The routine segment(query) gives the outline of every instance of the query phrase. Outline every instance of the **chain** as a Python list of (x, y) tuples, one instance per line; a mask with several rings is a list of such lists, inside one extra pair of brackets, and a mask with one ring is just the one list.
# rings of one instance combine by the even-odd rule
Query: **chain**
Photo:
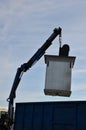
[(60, 33), (59, 38), (59, 44), (61, 48), (62, 42), (62, 37)]

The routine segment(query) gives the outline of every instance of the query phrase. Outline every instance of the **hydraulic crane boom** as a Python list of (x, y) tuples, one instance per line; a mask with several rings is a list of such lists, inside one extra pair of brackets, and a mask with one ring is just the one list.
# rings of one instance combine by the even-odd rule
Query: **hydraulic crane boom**
[(43, 56), (45, 52), (52, 43), (52, 42), (56, 37), (58, 34), (60, 38), (61, 36), (61, 30), (63, 30), (59, 27), (60, 28), (55, 28), (52, 34), (51, 35), (42, 46), (42, 47), (38, 49), (38, 50), (31, 58), (28, 62), (21, 65), (17, 70), (17, 72), (14, 80), (10, 94), (8, 99), (6, 100), (9, 102), (8, 111), (9, 121), (11, 125), (11, 122), (13, 122), (13, 115), (14, 105), (13, 107), (14, 103), (14, 99), (16, 96), (16, 90), (18, 86), (22, 76), (24, 72), (25, 72), (31, 68), (34, 63), (35, 65), (35, 61), (36, 62)]

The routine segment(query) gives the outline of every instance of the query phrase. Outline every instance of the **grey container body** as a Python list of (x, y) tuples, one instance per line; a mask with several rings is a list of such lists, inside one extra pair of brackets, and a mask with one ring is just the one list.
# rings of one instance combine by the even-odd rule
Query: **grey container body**
[(86, 130), (86, 101), (69, 101), (67, 102), (43, 102), (25, 103), (17, 103), (16, 106), (15, 116), (14, 125), (14, 129), (12, 130)]

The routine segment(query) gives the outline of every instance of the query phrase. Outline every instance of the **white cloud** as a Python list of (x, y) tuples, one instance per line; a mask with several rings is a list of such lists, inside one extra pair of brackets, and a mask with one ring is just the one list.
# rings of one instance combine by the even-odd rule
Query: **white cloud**
[(74, 70), (74, 75), (79, 75), (83, 73), (84, 74), (86, 74), (86, 68), (82, 69), (78, 69)]

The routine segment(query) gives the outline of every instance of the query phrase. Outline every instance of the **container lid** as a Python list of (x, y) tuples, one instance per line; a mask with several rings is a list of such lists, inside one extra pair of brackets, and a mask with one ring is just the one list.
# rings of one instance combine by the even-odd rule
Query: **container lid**
[(69, 56), (67, 57), (54, 55), (44, 55), (45, 60), (45, 64), (48, 64), (50, 60), (51, 61), (57, 61), (66, 62), (70, 62), (72, 66), (73, 67), (76, 57), (74, 56)]

